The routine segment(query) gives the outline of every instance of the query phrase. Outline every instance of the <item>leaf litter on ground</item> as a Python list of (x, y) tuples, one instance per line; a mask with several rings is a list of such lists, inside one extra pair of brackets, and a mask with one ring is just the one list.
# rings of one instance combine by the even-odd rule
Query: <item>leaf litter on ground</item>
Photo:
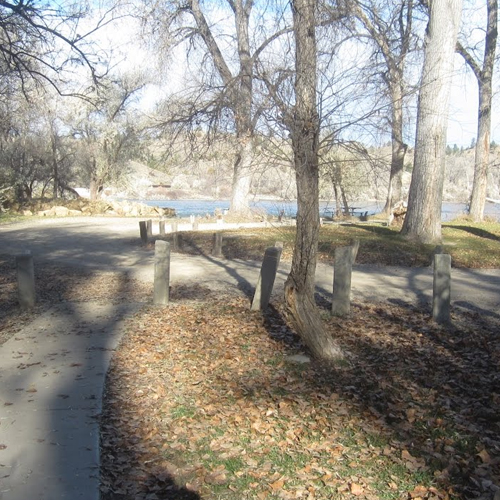
[[(339, 366), (291, 363), (290, 355), (307, 351), (282, 318), (279, 303), (266, 315), (248, 310), (247, 300), (234, 294), (221, 295), (202, 285), (184, 284), (171, 288), (172, 305), (164, 309), (146, 307), (130, 321), (129, 332), (115, 357), (108, 379), (102, 425), (102, 500), (133, 499), (200, 498), (412, 498), (500, 500), (500, 375), (499, 322), (474, 313), (454, 313), (452, 328), (433, 325), (427, 312), (417, 308), (384, 304), (355, 304), (351, 316), (340, 320), (322, 312), (327, 327), (350, 354), (349, 363)], [(0, 259), (0, 286), (2, 294), (0, 309), (0, 344), (50, 306), (60, 301), (149, 302), (153, 286), (132, 279), (126, 273), (93, 271), (60, 266), (37, 266), (37, 291), (40, 301), (33, 312), (20, 313), (17, 307), (14, 264), (11, 259)]]
[(415, 308), (382, 304), (357, 304), (348, 318), (325, 317), (327, 327), (350, 354), (349, 362), (339, 366), (316, 362), (295, 364), (289, 356), (307, 351), (283, 319), (278, 303), (266, 313), (251, 312), (246, 298), (206, 291), (201, 300), (188, 300), (189, 288), (185, 288), (181, 299), (164, 308), (147, 307), (130, 320), (128, 332), (114, 358), (108, 376), (102, 426), (102, 490), (104, 499), (245, 498), (290, 498), (436, 499), (467, 498), (498, 499), (500, 487), (500, 347), (498, 326), (474, 314), (454, 314), (454, 327), (441, 327), (429, 321), (428, 314)]
[(18, 304), (17, 278), (14, 257), (0, 255), (0, 345), (9, 339), (15, 333), (30, 323), (37, 316), (46, 311), (56, 303), (67, 302), (94, 302), (103, 303), (144, 302), (148, 300), (152, 293), (152, 284), (133, 279), (127, 272), (92, 270), (69, 266), (38, 263), (35, 269), (35, 286), (37, 302), (33, 310), (20, 310)]

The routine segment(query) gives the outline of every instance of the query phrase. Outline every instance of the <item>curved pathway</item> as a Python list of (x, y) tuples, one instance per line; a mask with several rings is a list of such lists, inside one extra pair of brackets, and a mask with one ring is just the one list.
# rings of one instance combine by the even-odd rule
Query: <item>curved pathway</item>
[[(28, 498), (42, 500), (74, 499), (97, 500), (99, 496), (99, 418), (105, 376), (112, 353), (123, 333), (126, 318), (141, 306), (137, 304), (106, 305), (91, 303), (65, 303), (53, 307), (0, 347), (0, 500), (24, 500)], [(72, 219), (49, 219), (0, 226), (0, 255), (14, 255), (26, 250), (31, 250), (35, 261), (62, 264), (100, 270), (125, 270), (134, 278), (151, 282), (153, 275), (153, 251), (140, 246), (137, 219), (83, 218)], [(399, 302), (429, 302), (432, 292), (432, 271), (428, 268), (402, 268), (367, 266), (356, 266), (353, 275), (353, 299)], [(215, 289), (238, 289), (251, 294), (261, 267), (259, 263), (208, 257), (173, 254), (171, 266), (172, 283), (196, 282)], [(452, 271), (452, 301), (454, 306), (478, 311), (500, 319), (500, 270), (456, 270)], [(318, 292), (328, 298), (332, 295), (333, 267), (320, 264), (317, 273)], [(288, 265), (281, 265), (274, 293), (280, 294), (288, 272)]]

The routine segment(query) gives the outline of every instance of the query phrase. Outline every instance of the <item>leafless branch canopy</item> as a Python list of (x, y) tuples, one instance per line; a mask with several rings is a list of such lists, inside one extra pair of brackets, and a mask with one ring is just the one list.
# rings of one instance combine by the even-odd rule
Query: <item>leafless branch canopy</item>
[(87, 9), (75, 3), (68, 4), (52, 3), (45, 5), (34, 0), (0, 0), (0, 82), (6, 90), (17, 83), (26, 95), (31, 85), (51, 85), (59, 94), (76, 93), (66, 89), (64, 73), (71, 68), (83, 68), (90, 77), (93, 86), (97, 84), (104, 71), (104, 56), (90, 39), (92, 34), (113, 20), (113, 8), (108, 9), (91, 28), (85, 29), (82, 21), (90, 13)]

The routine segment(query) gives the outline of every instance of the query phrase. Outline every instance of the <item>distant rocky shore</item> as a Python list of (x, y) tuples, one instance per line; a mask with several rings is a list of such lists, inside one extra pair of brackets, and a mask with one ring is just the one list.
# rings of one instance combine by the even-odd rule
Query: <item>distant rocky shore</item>
[(9, 207), (9, 211), (28, 216), (64, 217), (67, 216), (91, 215), (133, 217), (176, 217), (176, 212), (174, 208), (150, 206), (143, 203), (131, 201), (102, 200), (92, 201), (82, 198), (75, 200), (31, 200), (21, 204), (14, 204)]

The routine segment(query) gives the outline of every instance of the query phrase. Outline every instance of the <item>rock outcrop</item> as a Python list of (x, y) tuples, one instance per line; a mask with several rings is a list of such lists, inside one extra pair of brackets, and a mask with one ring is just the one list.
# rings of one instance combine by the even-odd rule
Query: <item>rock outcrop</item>
[(57, 200), (57, 204), (46, 202), (33, 202), (17, 207), (17, 212), (21, 214), (29, 216), (35, 213), (39, 216), (58, 217), (77, 216), (81, 215), (92, 216), (98, 215), (105, 216), (134, 217), (176, 217), (175, 209), (151, 206), (138, 202), (109, 200), (111, 201), (92, 201), (82, 198), (75, 200)]

